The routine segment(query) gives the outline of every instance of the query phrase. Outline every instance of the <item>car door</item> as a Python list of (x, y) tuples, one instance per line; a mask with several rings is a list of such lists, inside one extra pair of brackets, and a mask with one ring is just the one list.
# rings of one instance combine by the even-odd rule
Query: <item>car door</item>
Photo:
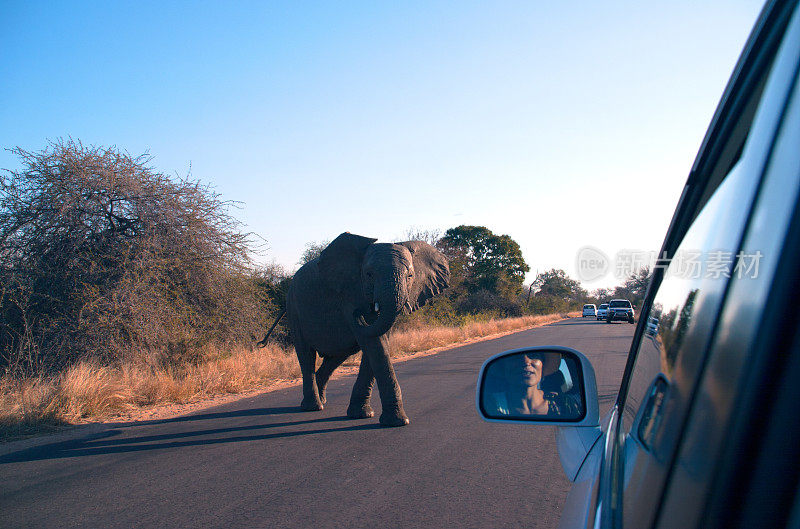
[(797, 367), (793, 373), (791, 358), (797, 358), (795, 335), (798, 329), (797, 297), (800, 286), (800, 239), (796, 232), (800, 189), (800, 25), (800, 13), (796, 13), (784, 39), (784, 47), (774, 70), (793, 85), (785, 106), (781, 108), (779, 100), (775, 102), (782, 118), (769, 155), (759, 191), (739, 253), (750, 261), (752, 269), (741, 268), (732, 275), (717, 327), (660, 510), (659, 527), (782, 527), (793, 511), (800, 463), (797, 456), (798, 421), (785, 417), (796, 417)]
[[(774, 2), (765, 8), (722, 101), (691, 174), (662, 253), (671, 259), (659, 263), (644, 305), (616, 410), (608, 435), (604, 480), (609, 480), (607, 487), (600, 486), (603, 525), (641, 528), (660, 523), (665, 526), (687, 527), (658, 517), (698, 388), (732, 276), (742, 271), (742, 241), (796, 75), (797, 55), (791, 48), (799, 40), (794, 32), (795, 20), (781, 48), (781, 43), (796, 3)], [(659, 321), (654, 333), (643, 332), (650, 317)], [(679, 506), (687, 521), (697, 519), (687, 506)], [(694, 504), (694, 510), (700, 510), (703, 502)]]

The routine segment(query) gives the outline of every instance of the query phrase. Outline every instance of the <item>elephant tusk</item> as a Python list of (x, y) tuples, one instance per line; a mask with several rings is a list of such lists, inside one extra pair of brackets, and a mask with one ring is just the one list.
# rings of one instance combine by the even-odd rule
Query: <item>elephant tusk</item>
[(365, 319), (364, 314), (357, 310), (356, 310), (353, 315), (354, 320), (359, 327), (366, 327), (369, 325), (368, 324)]

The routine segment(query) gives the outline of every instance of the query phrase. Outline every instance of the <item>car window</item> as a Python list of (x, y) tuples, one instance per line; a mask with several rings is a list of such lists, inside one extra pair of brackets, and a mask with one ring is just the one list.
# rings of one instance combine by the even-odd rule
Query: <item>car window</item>
[(641, 316), (656, 319), (655, 328), (641, 333), (639, 343), (634, 347), (635, 358), (623, 396), (619, 425), (620, 454), (616, 486), (621, 493), (621, 516), (624, 527), (650, 527), (654, 521), (694, 394), (731, 274), (749, 257), (737, 253), (775, 131), (779, 112), (761, 112), (761, 108), (775, 105), (767, 96), (771, 88), (766, 81), (769, 70), (764, 68), (758, 81), (753, 82), (749, 97), (743, 102), (738, 124), (727, 137), (727, 144), (719, 149), (718, 166), (708, 166), (710, 178), (724, 171), (722, 182), (703, 200), (704, 205), (695, 215), (664, 273), (651, 304)]
[(621, 415), (621, 431), (624, 435), (622, 524), (627, 527), (644, 527), (650, 525), (677, 442), (677, 437), (701, 363), (699, 354), (706, 346), (732, 267), (727, 257), (735, 255), (743, 227), (743, 217), (737, 206), (750, 203), (758, 181), (738, 166), (721, 185), (690, 228), (669, 267), (654, 299), (648, 318), (656, 318), (659, 326), (655, 332), (644, 333), (639, 344), (626, 398)]
[[(698, 389), (675, 462), (662, 509), (663, 525), (682, 527), (703, 527), (711, 524), (703, 516), (714, 518), (714, 509), (707, 507), (713, 493), (723, 498), (725, 488), (735, 489), (737, 494), (754, 498), (755, 494), (747, 490), (744, 480), (732, 477), (741, 465), (733, 463), (729, 474), (722, 473), (716, 477), (717, 487), (712, 480), (724, 450), (731, 450), (733, 426), (744, 406), (741, 390), (758, 359), (763, 359), (770, 346), (767, 342), (769, 330), (760, 331), (760, 314), (770, 314), (770, 289), (786, 288), (775, 282), (778, 266), (785, 266), (786, 257), (782, 249), (787, 232), (789, 220), (798, 203), (800, 156), (800, 86), (797, 79), (797, 59), (800, 55), (800, 17), (796, 14), (789, 32), (793, 32), (792, 51), (789, 55), (795, 58), (783, 71), (788, 79), (794, 77), (795, 86), (777, 139), (771, 152), (765, 175), (740, 252), (744, 255), (760, 255), (757, 273), (733, 275), (713, 344), (710, 349), (702, 381)], [(742, 527), (776, 526), (765, 521), (743, 520), (733, 514)], [(726, 517), (730, 511), (725, 504), (717, 506), (718, 516)], [(770, 491), (760, 487), (758, 494), (769, 495)], [(776, 64), (776, 74), (780, 73), (782, 65)], [(769, 398), (763, 398), (764, 406), (769, 406)]]

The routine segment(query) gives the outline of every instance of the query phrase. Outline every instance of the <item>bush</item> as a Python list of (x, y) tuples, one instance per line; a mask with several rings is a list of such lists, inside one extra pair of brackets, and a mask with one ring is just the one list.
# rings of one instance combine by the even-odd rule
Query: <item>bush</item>
[(470, 314), (484, 314), (489, 313), (501, 317), (517, 317), (522, 316), (522, 308), (518, 303), (498, 294), (485, 289), (481, 289), (464, 297), (459, 304), (459, 311)]
[(457, 326), (463, 324), (464, 320), (463, 315), (458, 313), (451, 301), (447, 296), (443, 295), (435, 297), (418, 310), (410, 314), (401, 314), (396, 320), (393, 330), (398, 330), (436, 326)]
[(7, 373), (27, 374), (59, 370), (85, 357), (111, 362), (135, 351), (159, 351), (177, 360), (208, 344), (250, 343), (265, 328), (267, 300), (250, 268), (248, 235), (239, 232), (239, 223), (226, 212), (231, 204), (223, 201), (209, 188), (189, 179), (173, 179), (151, 169), (148, 156), (133, 157), (115, 148), (88, 147), (72, 140), (54, 142), (39, 153), (16, 148), (10, 151), (21, 159), (23, 170), (4, 170), (0, 182), (0, 368)]
[(570, 300), (566, 300), (562, 297), (542, 294), (538, 294), (530, 299), (526, 306), (526, 312), (533, 314), (540, 315), (561, 312), (565, 313), (578, 308), (580, 304)]
[[(262, 329), (259, 338), (263, 338), (263, 333), (273, 324), (275, 320), (286, 307), (286, 298), (291, 283), (292, 275), (278, 264), (271, 264), (259, 270), (256, 275), (257, 286), (266, 297), (265, 310), (269, 315), (267, 323), (267, 329)], [(276, 325), (269, 338), (284, 347), (292, 346), (287, 317), (283, 317)]]

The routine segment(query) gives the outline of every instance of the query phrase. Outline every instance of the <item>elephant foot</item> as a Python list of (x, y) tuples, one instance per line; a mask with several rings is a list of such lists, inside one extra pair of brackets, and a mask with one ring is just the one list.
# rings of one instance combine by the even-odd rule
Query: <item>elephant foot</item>
[(304, 400), (301, 403), (300, 407), (304, 411), (319, 411), (323, 410), (323, 406), (322, 402), (318, 401)]
[(396, 427), (408, 425), (410, 422), (409, 418), (402, 411), (398, 413), (382, 413), (379, 419), (379, 423), (383, 426), (390, 427)]
[(348, 407), (347, 414), (347, 418), (358, 419), (370, 418), (374, 416), (374, 412), (369, 405), (366, 405), (362, 407)]

